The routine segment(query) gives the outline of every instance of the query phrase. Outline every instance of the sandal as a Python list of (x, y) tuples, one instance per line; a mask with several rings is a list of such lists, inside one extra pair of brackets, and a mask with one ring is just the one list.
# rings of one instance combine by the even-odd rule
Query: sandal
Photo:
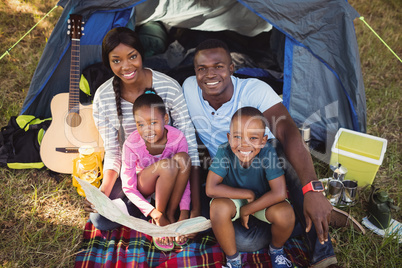
[(176, 241), (175, 239), (174, 243), (175, 245), (181, 247), (185, 247), (188, 243), (189, 239), (185, 240), (187, 241), (181, 242), (181, 243)]
[(172, 245), (165, 245), (161, 244), (154, 238), (153, 237), (153, 242), (156, 248), (162, 251), (169, 251), (173, 250), (175, 245), (174, 246), (174, 242)]

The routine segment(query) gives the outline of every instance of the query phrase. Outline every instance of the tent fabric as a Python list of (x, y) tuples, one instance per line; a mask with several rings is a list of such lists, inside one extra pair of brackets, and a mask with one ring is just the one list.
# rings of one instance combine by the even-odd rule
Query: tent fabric
[[(366, 132), (366, 107), (364, 86), (361, 72), (359, 56), (353, 21), (359, 15), (346, 1), (338, 0), (323, 1), (317, 0), (304, 1), (290, 0), (275, 5), (272, 1), (240, 1), (261, 17), (265, 19), (286, 35), (289, 39), (294, 40), (293, 45), (304, 47), (306, 51), (297, 50), (298, 54), (292, 56), (292, 62), (288, 66), (292, 72), (291, 84), (284, 93), (292, 100), (286, 104), (292, 118), (297, 112), (298, 116), (295, 120), (305, 124), (305, 119), (318, 111), (304, 108), (309, 105), (317, 104), (322, 108), (336, 101), (343, 104), (348, 102), (348, 107), (338, 107), (339, 123), (337, 127), (330, 127), (326, 124), (321, 124), (321, 129), (325, 129), (334, 135), (341, 125), (346, 125), (351, 129)], [(329, 91), (339, 95), (345, 100), (323, 98), (323, 102), (317, 101), (316, 97)], [(302, 101), (293, 96), (296, 91), (301, 93), (308, 92), (313, 98)], [(313, 136), (323, 139), (323, 133), (312, 132)], [(294, 64), (298, 64), (308, 69), (293, 69)], [(334, 76), (324, 75), (328, 70), (332, 72)], [(317, 61), (314, 68), (309, 64), (313, 61)], [(319, 93), (311, 94), (312, 90)], [(328, 82), (325, 78), (327, 77), (331, 78)], [(322, 117), (324, 121), (329, 118)]]
[(66, 35), (68, 15), (74, 13), (82, 15), (85, 22), (84, 36), (81, 37), (81, 58), (80, 67), (81, 71), (90, 65), (101, 61), (101, 42), (104, 35), (113, 27), (121, 26), (134, 27), (151, 20), (162, 20), (167, 27), (183, 27), (206, 31), (218, 31), (225, 29), (252, 36), (268, 30), (273, 26), (286, 36), (284, 44), (284, 78), (283, 95), (284, 103), (297, 124), (311, 124), (312, 137), (325, 142), (329, 134), (334, 136), (338, 128), (341, 127), (366, 132), (366, 110), (365, 95), (358, 50), (353, 21), (359, 15), (345, 0), (310, 0), (306, 1), (290, 0), (277, 1), (269, 0), (234, 0), (214, 1), (196, 0), (192, 1), (184, 0), (165, 1), (159, 0), (63, 0), (58, 3), (64, 10), (49, 39), (37, 68), (33, 76), (21, 113), (45, 117), (50, 117), (50, 102), (53, 96), (69, 90), (70, 38)]
[[(170, 1), (168, 5), (165, 1), (153, 0), (149, 0), (144, 4), (137, 6), (136, 19), (137, 24), (143, 24), (152, 21), (160, 21), (169, 27), (189, 28), (194, 30), (209, 31), (217, 31), (230, 30), (248, 36), (254, 36), (264, 31), (269, 31), (273, 28), (267, 21), (257, 16), (250, 16), (250, 10), (239, 2), (231, 0), (209, 1), (188, 1), (184, 0), (178, 1)], [(156, 8), (148, 8), (153, 5)]]

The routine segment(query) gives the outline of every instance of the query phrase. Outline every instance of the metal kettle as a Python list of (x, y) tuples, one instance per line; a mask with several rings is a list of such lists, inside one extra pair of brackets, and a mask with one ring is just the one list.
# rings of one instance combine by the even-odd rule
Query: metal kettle
[(393, 199), (389, 198), (388, 193), (384, 191), (380, 191), (379, 188), (372, 187), (372, 191), (370, 197), (368, 208), (369, 213), (368, 220), (377, 227), (381, 229), (385, 229), (389, 226), (391, 219), (391, 209), (399, 210), (399, 207), (393, 205)]

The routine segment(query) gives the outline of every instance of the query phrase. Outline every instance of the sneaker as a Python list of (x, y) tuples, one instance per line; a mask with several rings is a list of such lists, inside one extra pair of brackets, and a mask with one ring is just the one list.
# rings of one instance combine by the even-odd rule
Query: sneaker
[(273, 252), (269, 252), (269, 254), (271, 258), (271, 262), (272, 268), (279, 268), (292, 267), (293, 265), (291, 261), (287, 258), (285, 253), (282, 248), (282, 250), (278, 250), (272, 253)]
[(226, 266), (221, 266), (224, 268), (241, 268), (242, 266), (241, 261), (237, 260), (232, 260), (234, 261), (227, 261), (227, 262)]
[(365, 230), (363, 226), (359, 224), (359, 222), (348, 213), (342, 210), (335, 207), (334, 206), (331, 215), (330, 226), (334, 228), (349, 227), (353, 225), (354, 230), (363, 234), (364, 235), (366, 231)]

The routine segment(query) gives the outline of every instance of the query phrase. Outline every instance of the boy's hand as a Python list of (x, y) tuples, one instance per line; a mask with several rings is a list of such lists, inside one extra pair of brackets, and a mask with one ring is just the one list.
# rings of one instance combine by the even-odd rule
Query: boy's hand
[(255, 193), (253, 191), (249, 190), (247, 191), (249, 191), (248, 196), (246, 199), (248, 202), (249, 203), (253, 202), (255, 199)]
[(246, 215), (244, 212), (244, 206), (240, 208), (240, 216), (241, 224), (247, 229), (249, 229), (248, 224), (249, 219), (249, 215)]

